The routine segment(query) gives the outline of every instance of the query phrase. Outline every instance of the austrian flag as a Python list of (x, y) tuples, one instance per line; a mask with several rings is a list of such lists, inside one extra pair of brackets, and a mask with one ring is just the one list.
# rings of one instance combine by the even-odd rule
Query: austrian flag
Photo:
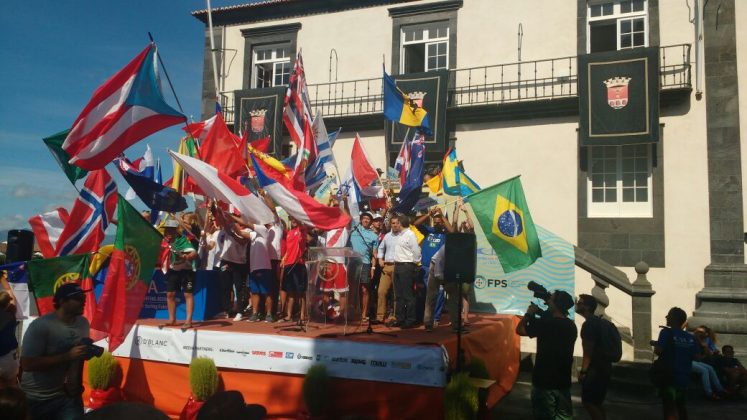
[(87, 170), (100, 169), (122, 153), (126, 148), (148, 136), (167, 127), (184, 122), (186, 117), (170, 107), (163, 98), (157, 73), (156, 45), (152, 42), (134, 59), (95, 91), (92, 98), (76, 120), (62, 147), (70, 157), (70, 163)]

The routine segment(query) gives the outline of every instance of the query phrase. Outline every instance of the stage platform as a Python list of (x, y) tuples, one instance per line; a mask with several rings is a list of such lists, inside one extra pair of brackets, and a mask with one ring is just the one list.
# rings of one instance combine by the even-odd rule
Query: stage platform
[[(377, 325), (373, 331), (397, 335), (366, 334), (366, 324), (342, 325), (312, 323), (305, 332), (291, 323), (237, 322), (225, 319), (196, 322), (193, 329), (183, 331), (177, 327), (158, 328), (162, 320), (142, 319), (114, 354), (119, 358), (123, 371), (122, 386), (127, 399), (152, 404), (172, 417), (177, 417), (189, 395), (188, 364), (193, 357), (206, 356), (213, 358), (220, 371), (224, 389), (240, 390), (248, 403), (264, 404), (271, 418), (295, 418), (303, 408), (301, 389), (304, 374), (313, 364), (324, 363), (333, 379), (331, 394), (334, 418), (346, 415), (360, 415), (370, 418), (442, 418), (443, 396), (447, 372), (456, 365), (456, 336), (446, 324), (427, 332), (422, 328), (403, 330)], [(472, 314), (468, 333), (463, 335), (462, 344), (466, 358), (478, 357), (484, 360), (493, 379), (497, 381), (489, 391), (488, 404), (492, 406), (510, 390), (517, 377), (519, 360), (519, 338), (514, 332), (516, 318), (511, 316)]]

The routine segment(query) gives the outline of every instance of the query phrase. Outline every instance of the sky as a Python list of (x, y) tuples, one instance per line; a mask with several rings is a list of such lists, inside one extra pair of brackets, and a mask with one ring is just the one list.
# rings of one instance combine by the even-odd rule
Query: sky
[[(62, 206), (70, 210), (77, 194), (43, 143), (42, 138), (69, 128), (85, 106), (96, 89), (143, 50), (149, 41), (148, 32), (152, 33), (185, 114), (199, 121), (203, 66), (204, 24), (191, 16), (191, 12), (207, 8), (204, 0), (3, 0), (3, 11), (0, 15), (0, 136), (0, 241), (6, 240), (6, 230), (28, 227), (28, 217)], [(146, 143), (150, 145), (156, 158), (161, 158), (165, 179), (171, 175), (171, 164), (165, 149), (176, 149), (182, 132), (178, 125), (161, 131), (130, 147), (125, 154), (132, 159), (142, 156)], [(164, 98), (177, 110), (176, 102), (161, 69)], [(128, 186), (110, 164), (107, 168), (115, 178), (122, 194)], [(212, 8), (244, 3), (240, 0), (212, 0)]]

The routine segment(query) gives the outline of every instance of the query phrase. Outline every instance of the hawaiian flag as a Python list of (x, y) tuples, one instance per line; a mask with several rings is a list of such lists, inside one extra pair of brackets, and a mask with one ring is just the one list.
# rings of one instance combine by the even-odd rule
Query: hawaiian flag
[(301, 54), (297, 55), (293, 71), (290, 76), (289, 86), (287, 90), (284, 105), (283, 121), (297, 147), (297, 159), (294, 168), (293, 187), (300, 190), (305, 188), (304, 176), (307, 163), (316, 159), (317, 150), (312, 123), (311, 109)]
[(114, 216), (117, 205), (117, 188), (114, 181), (105, 169), (99, 169), (89, 173), (82, 189), (72, 208), (68, 221), (60, 234), (55, 252), (57, 256), (95, 252), (103, 242), (105, 230)]
[(55, 252), (58, 240), (69, 218), (69, 214), (65, 208), (60, 207), (52, 211), (31, 217), (28, 221), (31, 227), (40, 250), (44, 258), (52, 258), (56, 256)]
[(62, 147), (71, 158), (70, 163), (89, 170), (102, 168), (123, 152), (126, 148), (148, 136), (167, 127), (184, 122), (186, 117), (172, 108), (164, 101), (157, 73), (156, 45), (151, 42), (139, 55), (95, 91), (92, 98), (76, 120)]
[(346, 226), (350, 223), (350, 216), (342, 212), (340, 208), (330, 207), (323, 205), (304, 192), (296, 190), (290, 186), (290, 182), (282, 182), (282, 175), (275, 172), (271, 167), (256, 159), (251, 156), (256, 173), (256, 178), (259, 184), (275, 202), (289, 214), (303, 224), (323, 230), (329, 230)]

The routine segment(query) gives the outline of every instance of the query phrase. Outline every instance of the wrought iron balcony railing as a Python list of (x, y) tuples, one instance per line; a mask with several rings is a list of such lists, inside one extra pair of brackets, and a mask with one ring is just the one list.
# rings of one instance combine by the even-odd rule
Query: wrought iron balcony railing
[[(577, 60), (575, 56), (450, 70), (448, 107), (463, 107), (488, 104), (498, 104), (527, 101), (547, 100), (577, 96)], [(364, 79), (308, 85), (312, 108), (321, 113), (326, 117), (341, 117), (383, 113), (383, 87), (381, 78)], [(665, 90), (691, 87), (690, 43), (660, 47), (660, 89)], [(233, 92), (226, 92), (222, 95), (227, 123), (231, 123), (233, 118)]]

